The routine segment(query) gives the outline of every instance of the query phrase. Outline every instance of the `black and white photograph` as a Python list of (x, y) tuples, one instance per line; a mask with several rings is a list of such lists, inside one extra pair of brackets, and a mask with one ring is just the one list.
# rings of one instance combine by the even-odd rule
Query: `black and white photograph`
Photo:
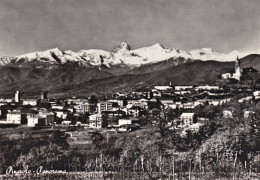
[(0, 180), (165, 180), (260, 180), (260, 0), (0, 0)]

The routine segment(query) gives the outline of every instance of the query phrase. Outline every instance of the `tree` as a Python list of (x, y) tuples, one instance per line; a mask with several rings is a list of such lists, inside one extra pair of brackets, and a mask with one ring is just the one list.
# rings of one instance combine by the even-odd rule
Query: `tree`
[(95, 149), (101, 149), (102, 147), (102, 143), (103, 145), (104, 138), (99, 132), (95, 131), (94, 133), (93, 131), (92, 137), (91, 135), (93, 145), (95, 146)]

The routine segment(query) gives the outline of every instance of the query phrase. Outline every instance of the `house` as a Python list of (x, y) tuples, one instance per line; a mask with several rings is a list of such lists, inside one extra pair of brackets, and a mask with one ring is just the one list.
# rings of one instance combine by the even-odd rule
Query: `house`
[(233, 116), (233, 111), (228, 109), (224, 110), (223, 111), (223, 117), (226, 118), (232, 118)]
[(172, 89), (172, 87), (170, 86), (154, 86), (154, 90), (155, 89), (159, 91), (166, 91)]
[(260, 99), (260, 91), (254, 91), (253, 94), (255, 98), (256, 99)]
[(184, 86), (175, 86), (175, 89), (176, 91), (189, 90), (193, 88), (193, 86), (189, 86), (188, 85)]
[(69, 105), (74, 104), (74, 105), (77, 104), (75, 105), (82, 104), (80, 103), (84, 100), (81, 99), (71, 98), (73, 99), (68, 99), (66, 100)]
[(196, 91), (201, 90), (217, 90), (220, 88), (218, 86), (204, 85), (203, 86), (199, 86), (195, 88)]
[(67, 120), (62, 121), (62, 124), (65, 125), (70, 125), (71, 123), (71, 121)]
[(168, 107), (170, 105), (168, 104), (173, 104), (173, 100), (171, 99), (163, 99), (165, 100), (161, 99), (160, 101), (162, 105), (163, 103), (164, 107)]
[(245, 101), (249, 101), (252, 100), (253, 96), (249, 96), (241, 98), (237, 101), (241, 103)]
[(89, 128), (100, 129), (106, 126), (105, 121), (104, 123), (102, 114), (93, 114), (95, 115), (90, 115), (89, 118)]
[(132, 115), (130, 116), (137, 117), (139, 115), (140, 109), (139, 107), (132, 107), (128, 109), (127, 110), (127, 114)]
[(63, 107), (65, 106), (61, 105), (52, 104), (51, 110), (52, 109), (63, 110), (65, 108)]
[(195, 120), (195, 116), (194, 113), (182, 113), (180, 117), (180, 121), (181, 120), (183, 125), (186, 126), (193, 124), (194, 120)]
[(244, 111), (244, 116), (245, 118), (249, 118), (250, 115), (254, 114), (254, 112), (249, 110), (245, 110), (247, 111)]
[(216, 99), (208, 100), (208, 103), (214, 105), (215, 106), (224, 104), (230, 101), (231, 99), (232, 98), (228, 98), (224, 99)]
[(7, 115), (6, 120), (2, 120), (1, 119), (0, 124), (10, 124), (19, 125), (25, 122), (26, 120), (26, 116), (25, 118), (23, 117), (22, 116), (21, 112), (8, 112)]
[(38, 125), (43, 126), (51, 125), (54, 124), (55, 120), (55, 114), (52, 112), (48, 112), (47, 110), (43, 109), (44, 110), (40, 110), (38, 116)]
[(232, 74), (230, 73), (224, 73), (221, 75), (222, 79), (228, 79), (232, 78)]
[(186, 102), (188, 103), (184, 103), (183, 106), (184, 109), (193, 109), (195, 107), (193, 102)]
[(108, 102), (115, 103), (117, 103), (119, 107), (123, 107), (124, 105), (124, 104), (123, 100), (115, 99), (111, 99), (109, 100), (108, 101)]
[(118, 120), (118, 124), (119, 126), (123, 125), (128, 124), (140, 123), (140, 120), (137, 118), (133, 117), (129, 117), (129, 118), (120, 119)]
[(30, 127), (36, 127), (34, 126), (38, 125), (39, 119), (37, 114), (29, 113), (27, 113), (27, 126)]
[(105, 111), (112, 111), (112, 103), (107, 101), (101, 101), (103, 102), (99, 102), (97, 105), (98, 109), (98, 113), (101, 113)]
[(22, 104), (25, 106), (25, 105), (36, 106), (37, 106), (38, 102), (38, 100), (36, 99), (24, 99)]
[(85, 114), (87, 112), (92, 113), (97, 111), (97, 106), (94, 104), (87, 102), (83, 101), (85, 102), (81, 102), (80, 104), (74, 106), (74, 108), (77, 110), (75, 111), (81, 114)]
[(183, 95), (186, 94), (191, 94), (191, 91), (187, 90), (185, 91), (175, 91), (175, 94)]
[(194, 101), (194, 106), (203, 105), (203, 107), (206, 103), (206, 100), (196, 100), (198, 101)]
[(57, 117), (61, 119), (67, 119), (67, 117), (68, 113), (63, 111), (55, 111)]
[(187, 128), (192, 131), (197, 132), (199, 131), (200, 126), (202, 126), (202, 123), (196, 123), (191, 125)]
[(140, 125), (136, 123), (132, 124), (126, 124), (122, 125), (118, 128), (118, 132), (122, 132), (133, 131), (140, 129)]

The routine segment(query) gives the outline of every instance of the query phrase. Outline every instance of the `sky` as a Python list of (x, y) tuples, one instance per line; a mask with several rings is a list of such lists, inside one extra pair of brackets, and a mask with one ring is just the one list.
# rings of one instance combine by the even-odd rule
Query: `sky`
[(260, 51), (260, 0), (0, 0), (0, 56), (14, 56), (36, 51), (41, 51), (57, 47), (63, 50), (69, 50), (78, 51), (82, 49), (97, 49), (110, 50), (119, 45), (123, 41), (127, 42), (133, 49), (152, 45), (158, 43), (171, 48), (179, 48), (186, 51), (199, 48), (210, 47), (216, 51), (225, 53), (234, 50), (238, 50), (242, 52), (247, 52)]

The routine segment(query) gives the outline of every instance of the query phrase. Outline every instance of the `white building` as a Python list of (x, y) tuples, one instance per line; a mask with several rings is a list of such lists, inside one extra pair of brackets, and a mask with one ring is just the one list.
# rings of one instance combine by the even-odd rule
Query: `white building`
[(232, 74), (230, 73), (224, 73), (221, 75), (222, 79), (228, 79), (232, 78)]
[(67, 112), (59, 111), (55, 111), (57, 117), (61, 119), (67, 119)]
[(260, 99), (260, 91), (254, 91), (253, 94), (255, 98), (256, 99)]
[(222, 76), (222, 79), (232, 79), (230, 78), (234, 79), (238, 79), (236, 80), (240, 81), (243, 73), (243, 68), (240, 67), (240, 62), (238, 56), (237, 59), (235, 62), (235, 72), (233, 74), (229, 73), (224, 73), (220, 76)]
[(39, 121), (38, 116), (39, 115), (28, 113), (27, 116), (27, 126), (30, 127), (36, 127), (34, 126), (38, 124), (38, 119)]
[(180, 121), (181, 120), (183, 125), (187, 126), (193, 124), (194, 118), (194, 113), (182, 113), (180, 117)]
[(250, 115), (254, 114), (254, 112), (249, 110), (245, 110), (247, 111), (244, 111), (244, 116), (245, 118), (249, 118)]
[(201, 90), (216, 90), (221, 89), (217, 86), (206, 85), (202, 86), (199, 86), (195, 88), (196, 91)]
[(226, 118), (232, 118), (233, 116), (233, 112), (230, 110), (223, 110), (223, 117)]
[(51, 108), (54, 109), (63, 110), (64, 108), (64, 106), (63, 105), (59, 105), (53, 104)]
[(1, 124), (14, 124), (18, 125), (21, 124), (22, 118), (22, 116), (20, 112), (11, 112), (7, 113), (7, 116), (6, 121), (0, 121)]
[(193, 86), (175, 86), (175, 90), (178, 91), (189, 90), (193, 88)]
[(238, 79), (236, 80), (240, 81), (242, 76), (243, 70), (244, 69), (240, 67), (240, 62), (238, 58), (237, 59), (235, 63), (235, 73), (233, 73), (233, 77), (231, 78)]
[(170, 86), (154, 86), (154, 89), (161, 91), (164, 91), (172, 89), (172, 87)]
[(120, 119), (119, 118), (118, 123), (119, 126), (129, 124), (139, 123), (141, 121), (137, 118), (131, 117), (129, 118)]
[(198, 132), (200, 128), (202, 125), (202, 123), (196, 123), (191, 125), (187, 128), (190, 130), (196, 132)]
[(23, 105), (37, 106), (37, 104), (38, 100), (34, 99), (24, 99), (23, 101)]
[(109, 101), (107, 102), (116, 103), (121, 107), (123, 107), (123, 100), (113, 99), (109, 99), (111, 100), (107, 100)]
[(98, 113), (101, 113), (105, 111), (112, 111), (112, 103), (107, 101), (105, 101), (97, 103), (98, 111)]
[(15, 96), (15, 102), (19, 102), (20, 100), (20, 92), (18, 91), (16, 91)]
[(252, 96), (249, 96), (241, 98), (237, 101), (241, 103), (245, 101), (249, 101), (252, 100), (253, 97)]
[(95, 115), (90, 115), (89, 118), (89, 128), (100, 129), (102, 128), (103, 118), (102, 114), (93, 114)]

